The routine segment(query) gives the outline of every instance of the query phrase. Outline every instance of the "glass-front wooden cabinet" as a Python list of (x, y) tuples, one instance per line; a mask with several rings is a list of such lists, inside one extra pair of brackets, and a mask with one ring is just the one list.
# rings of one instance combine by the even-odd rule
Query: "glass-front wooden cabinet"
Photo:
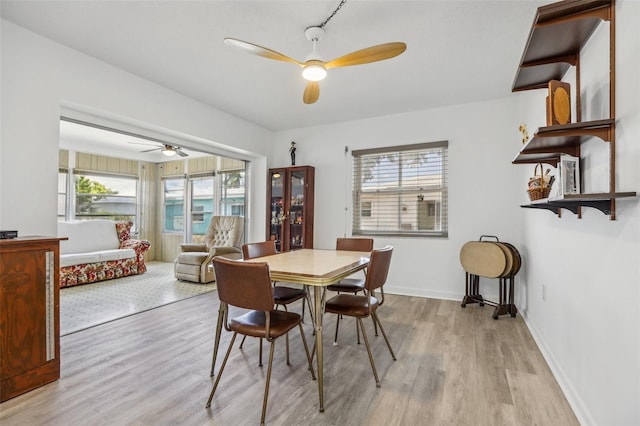
[(270, 169), (268, 179), (268, 195), (267, 238), (276, 241), (276, 247), (279, 252), (307, 248), (313, 248), (314, 189), (314, 179), (315, 169), (310, 166), (294, 166)]

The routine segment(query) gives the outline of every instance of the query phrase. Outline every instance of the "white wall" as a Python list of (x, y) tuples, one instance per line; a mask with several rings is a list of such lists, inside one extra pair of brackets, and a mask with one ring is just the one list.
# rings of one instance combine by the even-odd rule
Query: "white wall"
[[(261, 200), (265, 198), (266, 154), (273, 137), (271, 132), (256, 125), (232, 116), (32, 33), (7, 21), (1, 20), (1, 115), (2, 119), (0, 157), (0, 229), (17, 229), (21, 235), (56, 235), (57, 185), (59, 134), (59, 118), (62, 106), (69, 112), (68, 106), (90, 113), (102, 113), (109, 118), (120, 117), (124, 121), (193, 137), (200, 144), (210, 144), (213, 150), (229, 145), (240, 157), (253, 161), (252, 195)], [(251, 203), (248, 217), (265, 217), (265, 203)], [(250, 222), (249, 235), (265, 235), (264, 220)]]
[[(564, 209), (560, 219), (548, 212), (524, 211), (524, 249), (527, 265), (519, 281), (526, 290), (528, 303), (525, 313), (528, 325), (582, 423), (604, 425), (640, 425), (640, 319), (638, 306), (640, 281), (640, 211), (638, 199), (617, 201), (617, 220), (613, 221), (595, 209), (582, 208), (582, 220)], [(617, 191), (640, 191), (640, 44), (640, 2), (618, 0), (616, 11), (616, 111)], [(601, 25), (581, 56), (583, 119), (608, 118), (608, 24)], [(606, 190), (608, 186), (608, 146), (605, 142), (591, 141), (582, 150), (583, 158), (582, 165), (588, 190)], [(546, 91), (528, 95), (520, 110), (538, 125), (544, 122), (543, 108)]]
[[(270, 168), (290, 164), (288, 149), (291, 140), (297, 141), (296, 165), (313, 165), (316, 169), (315, 220), (314, 244), (316, 248), (334, 248), (336, 236), (351, 236), (351, 184), (352, 162), (351, 150), (358, 149), (446, 140), (449, 140), (449, 237), (445, 239), (435, 238), (375, 238), (375, 246), (380, 247), (388, 243), (394, 245), (394, 257), (386, 290), (395, 293), (463, 300), (465, 277), (459, 261), (459, 250), (465, 242), (478, 239), (482, 234), (497, 235), (501, 240), (519, 246), (521, 232), (518, 220), (521, 214), (516, 201), (524, 186), (515, 179), (518, 170), (510, 163), (519, 148), (520, 138), (514, 113), (516, 101), (514, 97), (476, 104), (470, 104), (318, 127), (285, 131), (277, 134)], [(482, 291), (487, 295), (497, 294), (497, 280), (488, 280)], [(349, 146), (349, 153), (345, 155), (345, 146)]]

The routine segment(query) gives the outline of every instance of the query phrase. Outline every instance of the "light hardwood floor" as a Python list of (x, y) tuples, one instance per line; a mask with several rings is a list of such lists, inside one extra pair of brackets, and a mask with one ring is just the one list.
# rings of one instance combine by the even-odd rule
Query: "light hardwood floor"
[[(472, 305), (463, 310), (458, 302), (389, 295), (379, 313), (397, 356), (397, 362), (392, 360), (382, 337), (374, 337), (371, 320), (366, 321), (382, 387), (376, 388), (364, 345), (356, 345), (354, 320), (347, 318), (341, 322), (338, 347), (331, 345), (336, 317), (325, 315), (325, 413), (318, 412), (317, 382), (311, 381), (298, 332), (291, 333), (291, 366), (285, 364), (284, 340), (277, 342), (266, 423), (276, 425), (573, 425), (578, 422), (522, 319), (505, 316), (496, 321), (491, 318), (493, 307)], [(0, 404), (0, 422), (3, 426), (28, 425), (250, 425), (259, 423), (268, 351), (265, 351), (265, 367), (257, 367), (258, 348), (257, 339), (248, 339), (242, 351), (235, 347), (210, 410), (204, 408), (213, 382), (209, 374), (218, 303), (217, 292), (212, 292), (63, 337), (61, 341), (62, 378), (56, 382)], [(219, 364), (230, 339), (230, 333), (223, 332)], [(311, 343), (311, 328), (308, 318), (304, 328)]]

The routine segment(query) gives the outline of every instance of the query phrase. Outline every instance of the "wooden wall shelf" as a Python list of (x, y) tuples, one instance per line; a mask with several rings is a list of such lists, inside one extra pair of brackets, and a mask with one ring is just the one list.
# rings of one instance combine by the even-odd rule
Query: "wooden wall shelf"
[(612, 138), (612, 130), (615, 126), (615, 120), (611, 119), (599, 120), (544, 127), (538, 129), (531, 140), (524, 146), (512, 162), (514, 164), (530, 164), (543, 162), (550, 164), (556, 167), (559, 160), (560, 155), (565, 154), (580, 157), (580, 151), (579, 146), (593, 137), (596, 137), (606, 142), (610, 142)]
[(559, 209), (566, 209), (581, 217), (581, 207), (588, 207), (595, 208), (606, 215), (611, 215), (611, 206), (616, 199), (634, 197), (636, 196), (636, 192), (620, 192), (616, 193), (598, 193), (576, 194), (570, 194), (566, 195), (562, 198), (543, 199), (526, 205), (521, 205), (522, 208), (547, 209), (560, 216)]
[(602, 20), (610, 20), (610, 0), (566, 0), (539, 8), (533, 23), (521, 61), (511, 91), (517, 91), (546, 88), (549, 80), (560, 80), (569, 68), (577, 63), (580, 50)]
[[(545, 163), (557, 167), (562, 154), (580, 157), (580, 145), (594, 137), (608, 143), (609, 153), (609, 191), (604, 193), (591, 193), (567, 195), (562, 198), (539, 200), (520, 207), (549, 210), (559, 215), (561, 209), (567, 209), (581, 217), (581, 207), (590, 207), (598, 209), (615, 221), (616, 199), (636, 196), (635, 192), (616, 192), (615, 130), (615, 0), (564, 0), (538, 8), (512, 87), (512, 91), (548, 88), (550, 80), (561, 80), (572, 65), (576, 67), (576, 122), (563, 125), (540, 127), (529, 142), (521, 149), (511, 163), (520, 164)], [(580, 51), (596, 29), (604, 21), (609, 21), (609, 119), (581, 122), (580, 83)]]

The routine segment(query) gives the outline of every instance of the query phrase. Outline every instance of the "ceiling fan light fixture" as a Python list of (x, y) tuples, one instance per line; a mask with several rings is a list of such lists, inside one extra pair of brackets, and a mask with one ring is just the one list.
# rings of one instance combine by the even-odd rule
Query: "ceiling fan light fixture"
[(303, 67), (302, 74), (303, 78), (308, 81), (320, 81), (324, 79), (327, 75), (327, 71), (322, 62), (313, 60), (315, 61), (310, 61)]
[(171, 147), (165, 147), (162, 151), (161, 150), (162, 154), (168, 157), (172, 157), (172, 156), (176, 155), (176, 151)]

